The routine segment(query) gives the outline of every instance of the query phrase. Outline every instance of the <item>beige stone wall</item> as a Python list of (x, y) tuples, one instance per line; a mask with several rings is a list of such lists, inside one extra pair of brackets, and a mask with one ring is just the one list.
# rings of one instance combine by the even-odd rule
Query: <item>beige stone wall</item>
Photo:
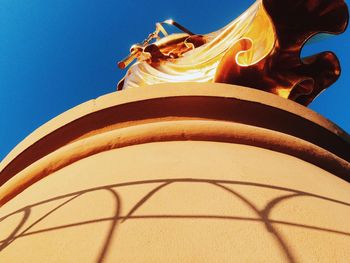
[(106, 262), (347, 262), (350, 257), (350, 184), (317, 167), (290, 156), (255, 147), (236, 144), (205, 142), (165, 142), (132, 146), (95, 155), (68, 166), (33, 185), (1, 208), (0, 245), (3, 250), (0, 254), (0, 262), (97, 262), (102, 259)]
[[(348, 161), (348, 135), (326, 120), (304, 108), (269, 94), (224, 85), (209, 87), (186, 84), (184, 88), (175, 89), (163, 87), (157, 96), (157, 91), (141, 90), (109, 95), (94, 103), (99, 110), (84, 105), (62, 115), (27, 138), (0, 165), (0, 204), (0, 262), (348, 262), (350, 257), (350, 165)], [(137, 111), (125, 111), (124, 120), (114, 114), (136, 100)], [(278, 111), (273, 119), (250, 120), (255, 110), (256, 115)], [(300, 132), (300, 123), (307, 125), (309, 134), (319, 136), (314, 140)], [(210, 115), (197, 107), (203, 103), (211, 103)], [(167, 108), (169, 97), (177, 103), (176, 108)], [(241, 110), (249, 110), (245, 117), (234, 116)], [(290, 123), (275, 122), (276, 118), (288, 119)], [(77, 123), (86, 117), (86, 127)], [(144, 108), (143, 104), (151, 99), (153, 103)], [(214, 95), (213, 87), (223, 96)], [(99, 125), (92, 121), (98, 115)], [(162, 109), (152, 113), (152, 107)], [(146, 110), (147, 115), (136, 115)], [(62, 140), (52, 142), (53, 137)], [(226, 108), (221, 105), (230, 102)]]

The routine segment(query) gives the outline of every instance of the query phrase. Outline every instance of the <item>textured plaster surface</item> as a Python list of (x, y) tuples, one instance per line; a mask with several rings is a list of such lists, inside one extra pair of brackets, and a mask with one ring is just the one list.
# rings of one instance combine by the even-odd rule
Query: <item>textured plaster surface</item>
[(349, 136), (321, 116), (298, 104), (261, 91), (223, 84), (197, 84), (184, 83), (149, 87), (109, 94), (81, 105), (57, 117), (34, 132), (11, 152), (0, 165), (0, 262), (223, 262), (347, 262), (350, 257), (350, 151)]
[(255, 147), (236, 144), (209, 142), (186, 142), (153, 143), (132, 146), (97, 154), (66, 167), (34, 184), (2, 207), (0, 211), (0, 262), (347, 262), (350, 257), (350, 200), (350, 184), (319, 168), (294, 157)]

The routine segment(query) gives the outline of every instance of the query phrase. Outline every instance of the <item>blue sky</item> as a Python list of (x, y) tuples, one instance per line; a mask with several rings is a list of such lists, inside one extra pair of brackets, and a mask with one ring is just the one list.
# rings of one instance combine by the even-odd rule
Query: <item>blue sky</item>
[[(175, 1), (139, 0), (0, 0), (0, 160), (17, 144), (38, 127), (57, 115), (85, 101), (114, 91), (119, 80), (125, 73), (117, 68), (116, 62), (127, 55), (131, 44), (141, 41), (153, 30), (155, 22), (171, 18), (179, 22), (196, 33), (208, 33), (224, 26), (252, 4), (254, 0), (179, 0)], [(338, 82), (320, 96), (310, 107), (350, 132), (350, 86), (350, 54), (349, 49), (350, 35), (349, 31), (341, 36), (332, 37), (305, 47), (303, 54), (307, 55), (326, 50), (333, 50), (341, 60), (342, 68), (342, 77)]]

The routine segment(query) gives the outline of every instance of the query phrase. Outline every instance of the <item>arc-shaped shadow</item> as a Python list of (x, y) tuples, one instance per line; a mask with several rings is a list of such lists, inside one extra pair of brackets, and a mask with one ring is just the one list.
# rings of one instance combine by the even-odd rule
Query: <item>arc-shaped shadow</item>
[(136, 212), (137, 208), (138, 209), (147, 201), (158, 192), (162, 189), (171, 184), (173, 182), (167, 182), (163, 184), (160, 184), (162, 185), (156, 187), (156, 188), (152, 190), (148, 193), (139, 201), (133, 206), (127, 214), (122, 221), (122, 223), (124, 222), (133, 215), (135, 211)]
[[(287, 245), (287, 242), (278, 231), (274, 228), (272, 223), (270, 221), (267, 213), (264, 213), (257, 208), (254, 204), (241, 194), (239, 194), (235, 191), (221, 184), (216, 184), (215, 182), (215, 185), (225, 190), (238, 198), (244, 203), (263, 221), (268, 232), (272, 234), (278, 245), (287, 258), (289, 262), (293, 263), (295, 260), (290, 246)], [(280, 202), (284, 199), (282, 199), (278, 202)]]
[[(273, 206), (269, 205), (265, 209), (261, 211), (250, 201), (247, 198), (233, 190), (223, 185), (217, 183), (209, 182), (199, 182), (202, 183), (208, 183), (211, 185), (218, 187), (236, 197), (240, 200), (252, 210), (266, 226), (267, 230), (271, 233), (281, 249), (288, 259), (289, 262), (295, 262), (293, 255), (285, 240), (277, 231), (273, 226), (270, 221), (268, 217), (268, 212), (265, 211), (271, 211)], [(158, 192), (163, 189), (167, 186), (175, 182), (168, 182), (163, 184), (162, 184), (149, 192), (138, 202), (136, 204), (125, 217), (122, 222), (124, 222), (131, 217), (133, 213), (134, 213), (144, 204), (152, 197)], [(273, 200), (276, 202), (271, 202), (268, 204), (276, 204), (286, 198), (277, 198)], [(299, 195), (297, 194), (293, 194), (293, 197)]]
[[(42, 216), (34, 222), (19, 234), (19, 236), (21, 236), (40, 222), (44, 220), (46, 218), (51, 214), (58, 210), (60, 208), (67, 204), (78, 197), (80, 195), (76, 195), (59, 205)], [(16, 239), (14, 235), (11, 234), (7, 239), (6, 238), (0, 248), (0, 252), (6, 247), (9, 245)], [(15, 231), (18, 232), (20, 229), (24, 224), (26, 220), (21, 220), (21, 223), (17, 226)], [(29, 207), (25, 207), (23, 211), (29, 211), (25, 213), (29, 215), (25, 217), (28, 219), (31, 212), (31, 210)]]
[[(19, 234), (17, 234), (21, 228), (25, 223), (28, 219), (31, 212), (31, 206), (25, 207), (0, 219), (0, 222), (7, 218), (16, 214), (22, 212), (24, 213), (23, 218), (11, 234), (5, 239), (0, 242), (0, 252), (8, 246), (18, 238), (21, 237), (27, 236), (28, 231), (41, 222), (50, 215), (74, 200), (91, 191), (83, 191), (73, 195), (74, 196), (70, 198), (49, 211), (42, 216), (27, 227)], [(104, 190), (111, 192), (115, 200), (115, 209), (114, 216), (108, 219), (108, 221), (112, 221), (106, 239), (98, 257), (96, 261), (100, 263), (104, 261), (106, 254), (114, 236), (119, 220), (121, 209), (121, 201), (119, 196), (115, 190), (108, 188)], [(77, 226), (84, 224), (78, 223), (74, 225)], [(98, 189), (97, 192), (102, 189)], [(39, 203), (43, 204), (42, 202)], [(66, 197), (61, 198), (67, 198)]]
[[(16, 211), (16, 212), (2, 218), (1, 217), (0, 223), (4, 220), (15, 214), (23, 212), (23, 216), (20, 222), (5, 240), (0, 241), (1, 245), (0, 246), (0, 252), (6, 247), (16, 238), (17, 234), (28, 219), (30, 215), (31, 211), (29, 207), (24, 207), (23, 209)], [(22, 232), (20, 235), (23, 234)]]
[(115, 206), (115, 210), (114, 215), (111, 219), (112, 223), (111, 221), (110, 229), (108, 232), (108, 234), (103, 246), (103, 247), (98, 258), (96, 262), (101, 263), (103, 262), (105, 258), (113, 239), (114, 236), (115, 238), (115, 232), (117, 228), (121, 211), (121, 200), (118, 194), (115, 190), (111, 189), (105, 189), (107, 190), (112, 194), (114, 198), (116, 203)]
[[(115, 238), (115, 232), (119, 224), (128, 220), (153, 219), (186, 219), (190, 218), (203, 219), (238, 220), (243, 220), (249, 222), (263, 222), (268, 230), (272, 235), (287, 258), (289, 262), (295, 262), (290, 246), (288, 246), (286, 240), (276, 230), (273, 225), (278, 224), (317, 231), (321, 231), (350, 237), (350, 233), (336, 230), (309, 225), (269, 219), (269, 217), (274, 207), (289, 199), (298, 197), (305, 196), (350, 207), (350, 203), (323, 196), (294, 189), (258, 183), (223, 180), (215, 180), (184, 178), (178, 179), (165, 179), (137, 181), (115, 184), (92, 188), (63, 195), (48, 199), (22, 208), (1, 218), (0, 223), (7, 218), (18, 213), (24, 213), (23, 217), (21, 221), (6, 239), (0, 241), (0, 248), (4, 249), (18, 238), (42, 233), (50, 231), (55, 231), (71, 227), (108, 221), (112, 221), (105, 241), (96, 262), (103, 262), (111, 245), (113, 238)], [(249, 217), (208, 215), (134, 215), (137, 210), (158, 192), (173, 183), (207, 183), (220, 188), (234, 196), (247, 205), (257, 216), (256, 218)], [(106, 190), (113, 194), (115, 201), (115, 209), (113, 217), (100, 218), (39, 230), (28, 232), (32, 228), (51, 214), (85, 193), (90, 193), (99, 190)], [(289, 194), (275, 198), (267, 203), (265, 207), (259, 210), (250, 200), (225, 185), (241, 185), (290, 192)], [(124, 187), (133, 185), (150, 184), (161, 183), (141, 198), (130, 210), (125, 216), (121, 216), (122, 201), (118, 194), (113, 188)], [(30, 216), (31, 210), (38, 206), (68, 197), (69, 199), (60, 204), (38, 219), (23, 231), (18, 233)]]

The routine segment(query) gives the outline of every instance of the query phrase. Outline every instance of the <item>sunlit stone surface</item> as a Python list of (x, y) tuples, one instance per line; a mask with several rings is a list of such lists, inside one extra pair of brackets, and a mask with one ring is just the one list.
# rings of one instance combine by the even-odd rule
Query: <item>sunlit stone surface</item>
[(302, 106), (270, 94), (248, 88), (221, 84), (187, 84), (183, 83), (129, 90), (110, 94), (81, 105), (59, 116), (36, 131), (20, 144), (0, 165), (1, 186), (0, 191), (0, 262), (347, 262), (350, 257), (350, 177), (349, 136), (324, 118)]

